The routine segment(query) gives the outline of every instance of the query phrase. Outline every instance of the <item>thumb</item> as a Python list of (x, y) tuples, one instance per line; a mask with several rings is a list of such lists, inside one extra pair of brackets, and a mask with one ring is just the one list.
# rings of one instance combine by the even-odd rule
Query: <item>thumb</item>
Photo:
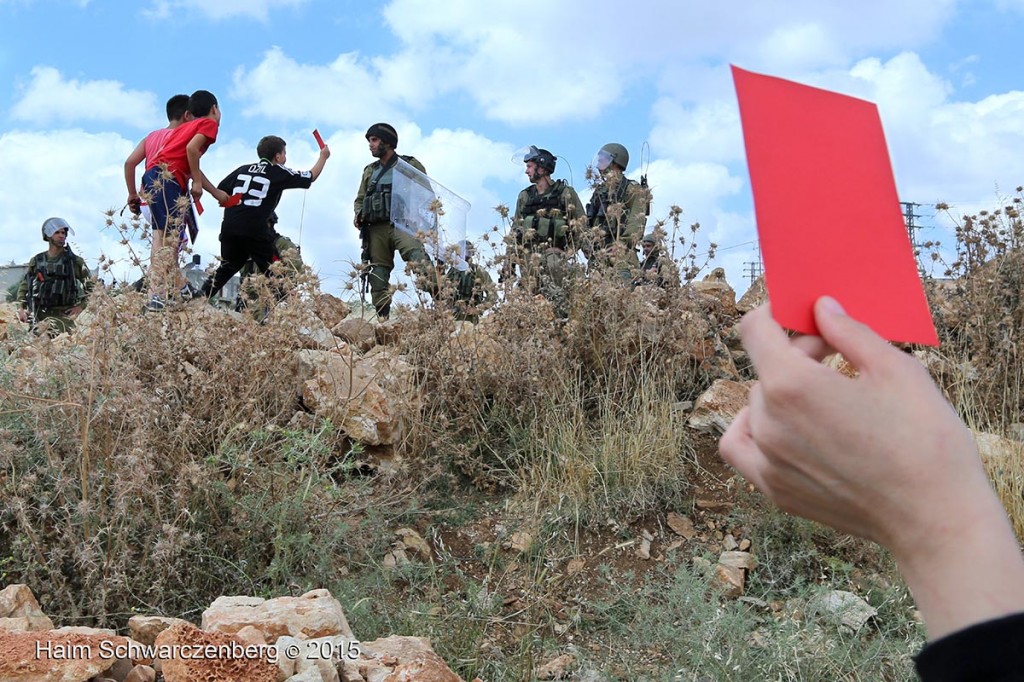
[(816, 323), (821, 336), (830, 347), (840, 353), (860, 371), (866, 371), (881, 354), (891, 349), (890, 344), (866, 325), (850, 317), (833, 297), (823, 296), (816, 301), (814, 309)]

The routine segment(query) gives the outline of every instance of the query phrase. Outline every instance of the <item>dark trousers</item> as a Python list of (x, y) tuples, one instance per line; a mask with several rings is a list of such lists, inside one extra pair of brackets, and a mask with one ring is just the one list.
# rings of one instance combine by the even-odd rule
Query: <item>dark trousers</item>
[(218, 293), (225, 284), (251, 259), (260, 274), (266, 274), (275, 258), (276, 252), (273, 238), (269, 235), (263, 235), (256, 237), (245, 235), (227, 235), (220, 235), (222, 262), (213, 276), (207, 279), (202, 288), (202, 294), (207, 297), (211, 297)]

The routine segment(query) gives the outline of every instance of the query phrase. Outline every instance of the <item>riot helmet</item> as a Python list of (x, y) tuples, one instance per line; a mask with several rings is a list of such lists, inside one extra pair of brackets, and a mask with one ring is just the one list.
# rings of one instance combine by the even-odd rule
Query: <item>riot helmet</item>
[(608, 143), (601, 147), (595, 156), (593, 166), (602, 172), (606, 170), (612, 162), (614, 163), (624, 171), (627, 169), (629, 158), (629, 153), (623, 145), (616, 143)]
[(523, 159), (524, 163), (532, 161), (538, 166), (547, 170), (551, 173), (555, 172), (556, 162), (556, 158), (551, 152), (545, 149), (540, 149), (535, 146), (531, 145), (528, 152)]
[(44, 221), (41, 230), (43, 240), (48, 242), (53, 235), (59, 231), (66, 229), (72, 235), (75, 233), (66, 220), (56, 217), (52, 217)]

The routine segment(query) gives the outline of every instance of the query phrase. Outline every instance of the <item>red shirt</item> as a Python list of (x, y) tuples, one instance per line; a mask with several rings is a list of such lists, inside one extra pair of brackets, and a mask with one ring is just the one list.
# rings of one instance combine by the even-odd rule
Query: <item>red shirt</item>
[(207, 148), (216, 141), (219, 126), (218, 122), (210, 118), (202, 117), (184, 123), (171, 131), (163, 145), (154, 158), (146, 162), (150, 167), (161, 164), (166, 164), (183, 191), (187, 189), (188, 180), (191, 176), (187, 155), (187, 146), (196, 134), (203, 134), (207, 139), (206, 143), (201, 150), (204, 154)]
[(145, 170), (147, 171), (155, 165), (154, 160), (162, 149), (168, 137), (175, 129), (167, 128), (155, 130), (148, 134), (144, 142), (144, 147), (146, 162)]

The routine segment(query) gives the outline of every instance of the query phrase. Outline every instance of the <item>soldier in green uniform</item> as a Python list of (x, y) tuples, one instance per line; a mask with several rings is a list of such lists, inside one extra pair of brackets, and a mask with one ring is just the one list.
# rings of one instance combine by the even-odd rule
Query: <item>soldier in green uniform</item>
[(398, 137), (395, 128), (386, 123), (375, 123), (366, 132), (370, 152), (377, 160), (364, 168), (354, 206), (354, 224), (359, 230), (363, 242), (364, 262), (369, 268), (368, 277), (373, 305), (379, 319), (386, 320), (390, 314), (392, 298), (389, 286), (390, 275), (394, 268), (394, 254), (397, 249), (403, 259), (421, 278), (422, 282), (427, 282), (433, 265), (422, 244), (416, 237), (396, 228), (391, 219), (391, 198), (393, 167), (400, 158), (425, 174), (425, 167), (412, 156), (399, 156), (396, 152)]
[(542, 294), (551, 302), (561, 317), (568, 311), (565, 289), (565, 283), (569, 268), (569, 262), (578, 249), (579, 232), (583, 222), (583, 205), (573, 187), (563, 180), (551, 180), (556, 166), (556, 158), (550, 151), (531, 146), (523, 159), (526, 166), (525, 172), (532, 184), (519, 193), (513, 220), (511, 239), (505, 272), (510, 276), (516, 263), (521, 269), (522, 283), (530, 292)]
[(65, 219), (53, 217), (46, 220), (41, 229), (43, 239), (49, 244), (48, 249), (36, 255), (28, 264), (28, 273), (19, 286), (16, 298), (20, 303), (19, 318), (23, 321), (47, 330), (52, 336), (74, 329), (74, 319), (85, 307), (88, 294), (92, 291), (94, 284), (85, 261), (74, 253), (66, 243), (69, 232), (74, 233)]
[(652, 231), (642, 238), (641, 245), (644, 257), (640, 264), (640, 274), (634, 281), (634, 285), (653, 284), (662, 288), (669, 288), (679, 285), (679, 271), (668, 255), (662, 252), (659, 235)]
[(590, 239), (583, 245), (591, 268), (610, 268), (626, 283), (632, 282), (639, 268), (636, 248), (643, 234), (646, 223), (649, 194), (646, 188), (624, 175), (630, 157), (625, 147), (617, 143), (609, 143), (600, 148), (595, 158), (594, 166), (600, 174), (600, 182), (596, 187), (586, 208)]
[(489, 273), (474, 260), (475, 250), (472, 244), (467, 239), (458, 243), (465, 253), (466, 269), (461, 269), (453, 264), (448, 264), (444, 277), (446, 284), (446, 292), (450, 291), (452, 309), (457, 320), (477, 323), (482, 312), (493, 305), (496, 299), (496, 291)]

